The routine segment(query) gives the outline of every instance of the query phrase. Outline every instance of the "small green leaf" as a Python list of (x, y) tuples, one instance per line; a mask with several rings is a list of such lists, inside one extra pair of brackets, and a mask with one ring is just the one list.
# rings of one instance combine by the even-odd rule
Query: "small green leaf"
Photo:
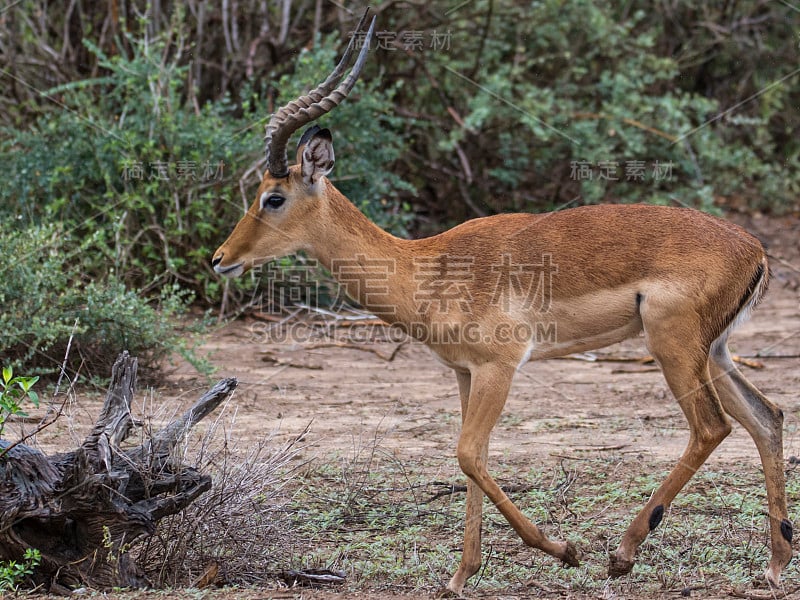
[(7, 366), (3, 368), (2, 373), (3, 379), (6, 384), (10, 381), (13, 375), (13, 370), (11, 366)]
[(38, 375), (33, 377), (21, 377), (17, 378), (20, 386), (26, 394), (32, 387), (39, 379)]

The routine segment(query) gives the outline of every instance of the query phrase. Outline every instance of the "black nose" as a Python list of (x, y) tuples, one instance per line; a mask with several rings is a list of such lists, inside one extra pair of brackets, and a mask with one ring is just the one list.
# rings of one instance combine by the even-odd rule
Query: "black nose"
[(220, 254), (220, 255), (213, 258), (211, 262), (212, 267), (216, 267), (221, 261), (223, 257), (223, 254)]

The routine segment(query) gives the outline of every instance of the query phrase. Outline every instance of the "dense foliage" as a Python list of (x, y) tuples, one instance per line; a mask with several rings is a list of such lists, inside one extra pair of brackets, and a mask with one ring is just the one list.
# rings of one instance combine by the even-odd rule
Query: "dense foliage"
[[(382, 5), (373, 55), (351, 99), (323, 120), (333, 130), (338, 160), (334, 180), (373, 220), (397, 233), (429, 234), (468, 217), (512, 210), (533, 211), (586, 202), (637, 201), (689, 204), (709, 210), (734, 207), (783, 212), (797, 210), (800, 192), (800, 84), (797, 35), (800, 15), (786, 4), (753, 0), (735, 3), (698, 1), (604, 3), (596, 0), (512, 2), (477, 1), (423, 5), (393, 1)], [(22, 0), (0, 14), (0, 154), (8, 176), (0, 191), (0, 247), (16, 260), (1, 282), (0, 360), (57, 365), (77, 315), (84, 357), (117, 354), (122, 343), (139, 356), (152, 347), (156, 361), (175, 339), (168, 334), (190, 291), (203, 306), (217, 305), (225, 292), (234, 305), (246, 302), (260, 282), (254, 276), (223, 290), (207, 261), (251, 199), (261, 170), (263, 125), (274, 108), (321, 79), (335, 61), (363, 8), (322, 3), (239, 1), (68, 3)]]
[(0, 231), (0, 252), (9, 257), (0, 284), (0, 363), (24, 365), (27, 372), (58, 375), (71, 339), (71, 351), (67, 366), (69, 376), (79, 371), (84, 377), (104, 379), (110, 375), (110, 368), (119, 349), (124, 348), (136, 353), (147, 375), (153, 375), (160, 360), (172, 351), (178, 351), (195, 360), (176, 326), (176, 317), (182, 314), (186, 303), (186, 293), (173, 283), (163, 287), (153, 300), (146, 301), (111, 271), (101, 278), (96, 278), (87, 271), (94, 261), (92, 257), (100, 232), (78, 240), (61, 226), (32, 226), (20, 230)]

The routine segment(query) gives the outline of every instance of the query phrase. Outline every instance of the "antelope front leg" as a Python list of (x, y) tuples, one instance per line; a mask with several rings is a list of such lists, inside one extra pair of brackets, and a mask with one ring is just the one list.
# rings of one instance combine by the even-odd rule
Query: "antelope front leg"
[[(467, 580), (479, 570), (481, 563), (481, 539), (483, 492), (472, 479), (468, 479), (467, 488), (465, 526), (463, 550), (460, 566), (447, 585), (446, 590), (456, 595), (460, 595)], [(459, 389), (463, 424), (468, 410), (471, 385), (471, 373), (458, 371), (456, 373)], [(488, 456), (488, 445), (484, 447), (481, 458), (486, 463)]]
[[(550, 540), (515, 506), (489, 474), (486, 467), (486, 459), (490, 434), (503, 408), (515, 371), (514, 367), (486, 365), (473, 371), (466, 410), (462, 416), (463, 423), (457, 454), (461, 469), (480, 490), (487, 495), (526, 544), (544, 551), (571, 566), (578, 566), (578, 553), (571, 543)], [(447, 587), (452, 591), (459, 594), (467, 578), (476, 572), (480, 562), (480, 506), (477, 502), (478, 490), (468, 497), (468, 508), (464, 555), (461, 566)], [(478, 514), (477, 527), (469, 519)]]

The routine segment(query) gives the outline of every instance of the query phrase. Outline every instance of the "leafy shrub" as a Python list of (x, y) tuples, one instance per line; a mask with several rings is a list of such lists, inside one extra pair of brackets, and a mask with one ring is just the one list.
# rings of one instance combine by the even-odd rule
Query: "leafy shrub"
[(69, 109), (45, 113), (28, 131), (10, 131), (0, 153), (19, 176), (0, 192), (1, 212), (22, 224), (61, 222), (77, 239), (87, 239), (82, 265), (88, 278), (104, 278), (107, 272), (128, 285), (151, 293), (174, 282), (211, 296), (217, 291), (215, 280), (206, 290), (208, 257), (222, 236), (219, 223), (234, 220), (241, 206), (226, 197), (226, 189), (244, 154), (243, 137), (235, 135), (237, 121), (222, 118), (229, 108), (224, 101), (206, 106), (199, 114), (181, 106), (179, 85), (187, 70), (169, 58), (169, 44), (131, 40), (134, 55), (129, 59), (120, 54), (110, 58), (91, 45), (107, 75), (49, 92), (62, 94)]
[[(208, 263), (213, 252), (243, 213), (237, 183), (239, 176), (263, 156), (262, 128), (270, 113), (262, 99), (244, 89), (242, 106), (235, 107), (225, 98), (196, 110), (182, 55), (169, 35), (159, 40), (126, 37), (130, 53), (108, 54), (87, 40), (103, 72), (99, 77), (63, 85), (48, 93), (60, 95), (67, 109), (45, 112), (27, 131), (8, 129), (0, 145), (0, 156), (9, 171), (18, 174), (0, 189), (0, 245), (8, 256), (19, 256), (0, 285), (0, 297), (7, 309), (0, 317), (0, 358), (39, 372), (56, 371), (75, 323), (76, 361), (86, 360), (90, 374), (106, 377), (113, 357), (123, 348), (139, 356), (143, 368), (152, 367), (180, 342), (173, 324), (192, 293), (211, 304), (220, 301), (224, 289)], [(384, 106), (390, 103), (392, 89), (381, 89), (377, 80), (371, 82), (361, 101), (346, 102), (327, 123), (336, 128), (337, 149), (360, 158), (343, 162), (337, 173), (343, 188), (362, 208), (385, 225), (401, 231), (406, 221), (392, 199), (393, 190), (411, 188), (386, 167), (402, 153), (403, 142), (390, 131), (395, 119), (382, 116)], [(323, 79), (341, 51), (339, 40), (331, 36), (298, 59), (298, 74), (279, 83), (287, 99)], [(256, 276), (227, 284), (233, 301), (246, 302), (259, 282)], [(366, 135), (376, 145), (373, 152), (361, 152), (352, 147)], [(258, 180), (245, 180), (248, 205)]]
[[(373, 221), (397, 233), (425, 234), (479, 213), (543, 210), (570, 202), (635, 201), (689, 203), (711, 211), (721, 204), (785, 211), (796, 209), (800, 190), (800, 117), (788, 108), (797, 104), (800, 80), (786, 72), (798, 55), (791, 9), (775, 2), (706, 3), (686, 0), (655, 6), (638, 0), (617, 5), (586, 0), (495, 3), (477, 0), (452, 11), (410, 13), (397, 4), (380, 10), (379, 28), (391, 36), (392, 32), (422, 33), (424, 46), (403, 52), (397, 45), (379, 43), (350, 99), (320, 122), (333, 130), (339, 160), (332, 179)], [(261, 284), (259, 275), (223, 283), (210, 269), (209, 258), (252, 199), (263, 162), (262, 128), (272, 110), (324, 78), (343, 49), (346, 35), (320, 35), (312, 13), (293, 7), (289, 33), (280, 40), (257, 38), (263, 20), (274, 23), (275, 12), (253, 1), (239, 3), (238, 28), (200, 32), (197, 18), (178, 3), (161, 6), (149, 25), (133, 16), (146, 5), (136, 0), (119, 16), (119, 37), (101, 35), (107, 15), (88, 6), (69, 17), (56, 7), (42, 18), (50, 25), (38, 32), (29, 18), (7, 19), (0, 26), (37, 65), (46, 61), (41, 48), (72, 47), (70, 74), (58, 73), (46, 95), (60, 104), (49, 104), (12, 86), (0, 94), (0, 122), (7, 124), (0, 137), (0, 158), (10, 176), (0, 190), (0, 230), (59, 222), (82, 249), (79, 282), (94, 282), (93, 293), (119, 285), (153, 299), (176, 284), (212, 306), (226, 294), (233, 304), (247, 304)], [(321, 30), (346, 29), (338, 8), (324, 7)], [(251, 50), (209, 64), (208, 53), (227, 52), (228, 43)], [(630, 161), (643, 162), (644, 180), (630, 180), (624, 170)], [(234, 14), (208, 4), (208, 22), (223, 22)], [(58, 36), (71, 34), (75, 22), (83, 23), (81, 48)], [(21, 64), (19, 72), (38, 84), (45, 77)], [(48, 335), (63, 339), (68, 323), (57, 321)], [(431, 48), (433, 32), (446, 33), (446, 46)], [(592, 178), (572, 174), (579, 162), (588, 164)], [(654, 164), (669, 165), (671, 176), (654, 177)], [(614, 178), (600, 176), (600, 163), (613, 165)], [(27, 0), (8, 14), (33, 10)], [(18, 94), (29, 100), (8, 111)], [(723, 28), (708, 36), (713, 23)]]
[(164, 288), (157, 304), (152, 304), (124, 285), (115, 275), (110, 274), (103, 280), (94, 280), (84, 268), (95, 237), (77, 240), (60, 226), (38, 226), (0, 234), (0, 252), (15, 259), (9, 260), (0, 283), (0, 304), (6, 308), (0, 315), (0, 363), (23, 367), (28, 372), (51, 375), (58, 374), (71, 335), (74, 335), (68, 368), (72, 374), (78, 370), (90, 377), (107, 378), (116, 355), (124, 348), (139, 356), (141, 368), (152, 375), (159, 362), (172, 350), (188, 350), (178, 327), (179, 319), (190, 296), (174, 287)]
[[(539, 0), (535, 2), (475, 0), (446, 10), (410, 11), (404, 3), (384, 3), (377, 12), (381, 41), (375, 45), (363, 78), (370, 82), (380, 72), (381, 86), (393, 91), (390, 105), (379, 103), (398, 125), (381, 120), (409, 143), (409, 150), (388, 164), (374, 162), (376, 178), (388, 171), (415, 185), (419, 195), (397, 186), (381, 212), (395, 218), (396, 205), (414, 204), (413, 231), (442, 229), (441, 220), (460, 220), (479, 211), (537, 210), (562, 204), (579, 194), (584, 201), (613, 200), (695, 201), (703, 205), (745, 203), (785, 212), (798, 209), (800, 145), (800, 80), (793, 71), (798, 59), (797, 12), (788, 2), (675, 0), (667, 3)], [(199, 11), (181, 4), (129, 0), (111, 15), (102, 3), (50, 5), (44, 14), (35, 0), (23, 0), (10, 7), (0, 23), (0, 38), (14, 41), (0, 57), (0, 65), (11, 77), (0, 95), (0, 123), (26, 127), (51, 106), (39, 90), (60, 82), (53, 99), (87, 117), (80, 127), (101, 126), (116, 131), (150, 113), (143, 139), (152, 141), (151, 152), (167, 152), (159, 135), (166, 116), (183, 120), (186, 140), (215, 133), (205, 129), (197, 114), (229, 105), (218, 132), (239, 131), (238, 140), (257, 140), (243, 130), (272, 111), (271, 97), (278, 81), (280, 92), (312, 84), (301, 77), (280, 78), (287, 73), (302, 73), (305, 61), (318, 54), (318, 32), (340, 31), (342, 39), (356, 18), (334, 3), (324, 3), (312, 12), (303, 2), (283, 2), (281, 10), (260, 0), (197, 4)], [(675, 177), (659, 181), (577, 180), (571, 176), (573, 160), (618, 161), (645, 160), (650, 167), (655, 160), (673, 160)], [(375, 117), (360, 110), (358, 119), (340, 124), (356, 133)], [(355, 137), (371, 145), (360, 157), (385, 149), (385, 138)], [(256, 141), (231, 157), (248, 161), (259, 149)], [(151, 55), (146, 77), (134, 68), (118, 72)], [(217, 190), (232, 201), (237, 192), (225, 185)], [(116, 93), (116, 113), (118, 123), (106, 113)], [(108, 31), (129, 32), (146, 40), (114, 36)], [(61, 49), (57, 67), (52, 62), (53, 48)], [(415, 34), (421, 35), (415, 45), (402, 46)], [(55, 133), (53, 143), (73, 138)], [(675, 145), (676, 138), (703, 126)], [(336, 38), (323, 38), (324, 48)]]
[[(220, 301), (220, 280), (209, 267), (210, 257), (243, 212), (237, 184), (239, 176), (263, 156), (263, 127), (270, 113), (264, 101), (244, 89), (242, 107), (235, 107), (225, 98), (196, 110), (190, 101), (192, 90), (187, 84), (188, 70), (169, 39), (153, 40), (128, 37), (133, 56), (108, 55), (87, 41), (105, 75), (60, 87), (48, 93), (61, 94), (70, 110), (47, 112), (27, 131), (7, 130), (8, 137), (0, 146), (0, 156), (8, 168), (19, 175), (0, 191), (0, 215), (22, 224), (61, 221), (77, 238), (90, 237), (83, 266), (89, 276), (102, 277), (109, 271), (122, 282), (150, 294), (165, 284), (176, 283), (210, 302)], [(401, 230), (404, 223), (397, 210), (389, 211), (393, 190), (411, 188), (386, 167), (402, 153), (403, 142), (390, 131), (396, 120), (381, 115), (391, 100), (392, 89), (381, 89), (379, 80), (371, 81), (360, 102), (347, 102), (327, 121), (336, 128), (337, 148), (354, 158), (336, 169), (344, 190), (381, 223)], [(287, 99), (325, 78), (342, 49), (338, 40), (332, 37), (299, 57), (297, 74), (281, 79), (282, 96)], [(251, 201), (258, 179), (247, 179), (247, 205)], [(362, 139), (370, 139), (370, 153), (352, 147)]]
[[(735, 20), (750, 15), (775, 26), (727, 32), (736, 43), (722, 45), (704, 29), (708, 23), (726, 23), (735, 17), (717, 4), (685, 0), (655, 9), (648, 3), (636, 2), (615, 6), (590, 0), (511, 3), (493, 11), (490, 0), (476, 0), (463, 10), (455, 11), (447, 26), (451, 32), (450, 50), (425, 54), (426, 69), (439, 75), (434, 86), (421, 79), (412, 97), (399, 98), (415, 112), (439, 112), (454, 125), (443, 134), (440, 121), (419, 122), (414, 151), (428, 158), (426, 164), (447, 165), (457, 178), (465, 178), (467, 164), (475, 182), (466, 191), (451, 183), (452, 197), (461, 197), (489, 212), (549, 208), (569, 202), (594, 203), (604, 201), (684, 202), (709, 210), (738, 194), (753, 206), (781, 211), (795, 208), (800, 190), (799, 149), (796, 141), (778, 145), (792, 127), (782, 108), (799, 89), (796, 77), (779, 86), (773, 83), (789, 69), (778, 70), (774, 77), (752, 75), (770, 67), (764, 64), (743, 73), (731, 67), (719, 70), (737, 91), (733, 98), (723, 98), (731, 90), (720, 84), (713, 95), (697, 89), (703, 76), (687, 58), (709, 65), (737, 63), (756, 46), (763, 55), (798, 55), (785, 41), (796, 34), (783, 18), (749, 2), (737, 4)], [(629, 177), (626, 168), (642, 162), (642, 178)], [(752, 102), (737, 104), (749, 95), (740, 90), (750, 88), (759, 93)], [(464, 126), (457, 126), (443, 111), (459, 114)], [(671, 27), (680, 27), (680, 40), (669, 38)], [(578, 177), (574, 168), (582, 163), (590, 170)], [(440, 208), (453, 214), (452, 203)], [(676, 13), (666, 19), (659, 12)], [(705, 18), (703, 26), (691, 25)], [(461, 202), (463, 216), (468, 202)]]

